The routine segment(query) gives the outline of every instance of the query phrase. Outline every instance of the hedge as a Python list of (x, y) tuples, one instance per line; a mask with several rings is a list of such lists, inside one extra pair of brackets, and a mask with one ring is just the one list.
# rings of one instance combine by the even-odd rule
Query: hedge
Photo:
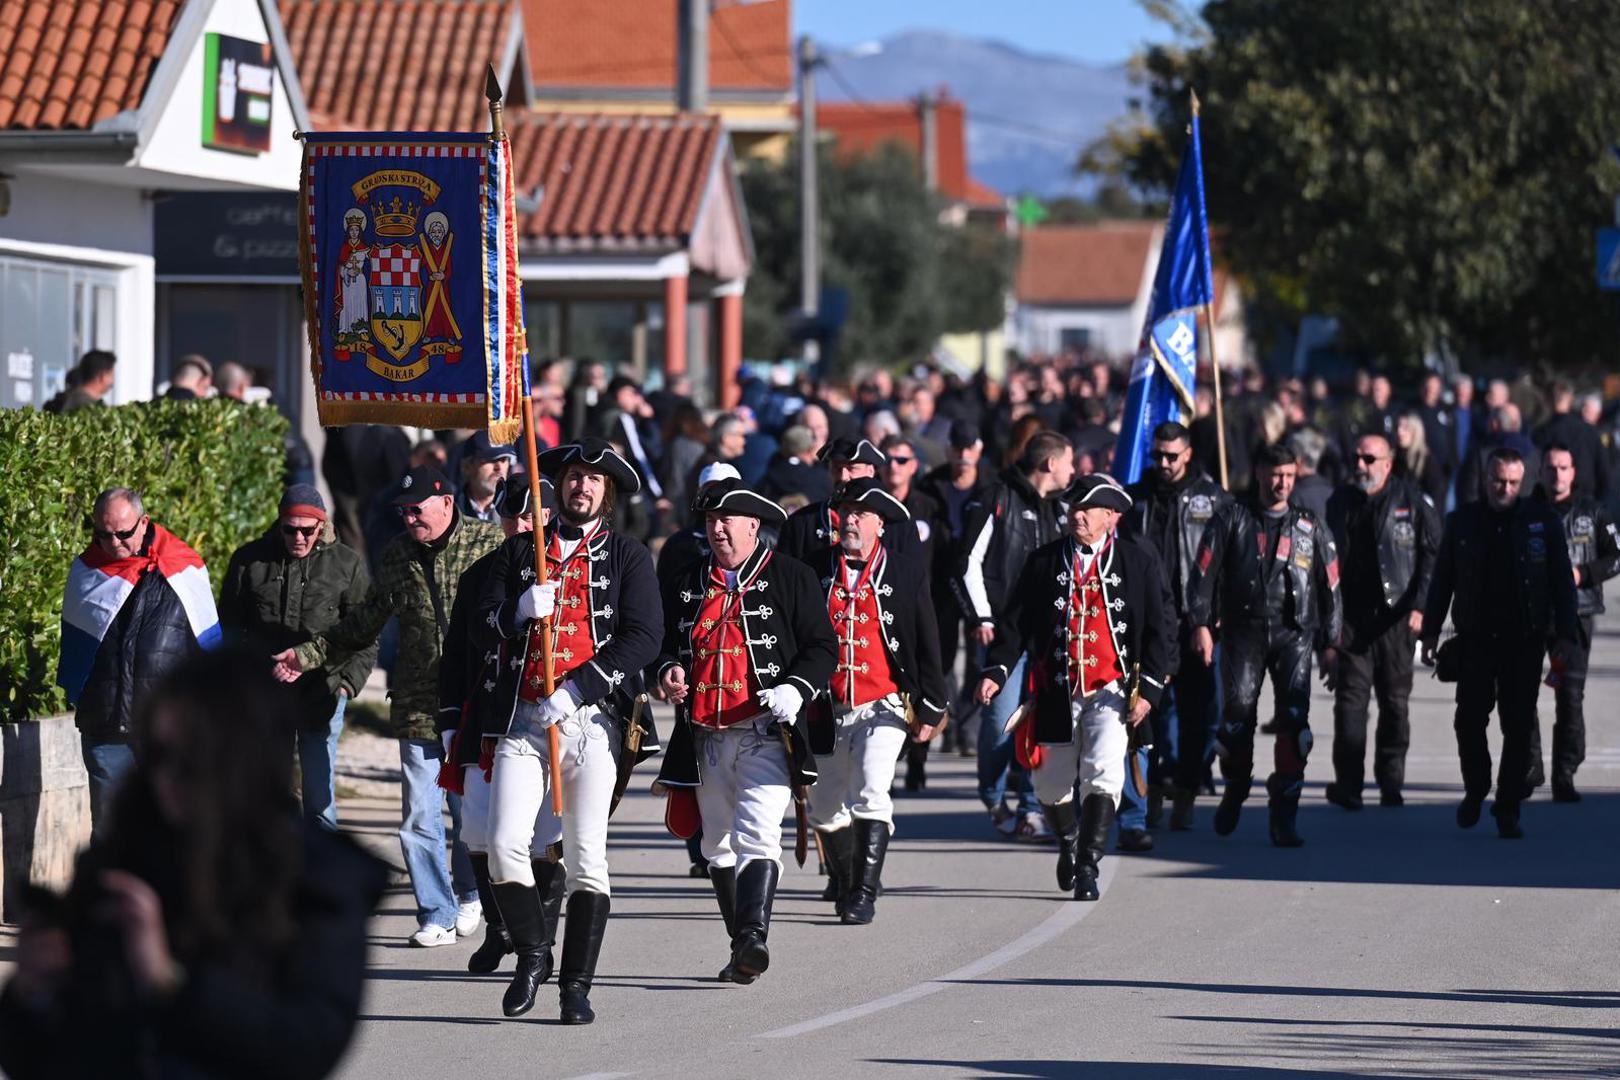
[(282, 485), (286, 421), (274, 408), (247, 406), (229, 400), (148, 402), (110, 408), (88, 407), (64, 416), (25, 410), (0, 410), (0, 719), (13, 722), (63, 712), (67, 702), (55, 682), (60, 633), (61, 601), (69, 565), (91, 542), (88, 520), (96, 494), (110, 486), (129, 486), (141, 493), (147, 512), (203, 555), (217, 590), (234, 548), (261, 533), (272, 518)]

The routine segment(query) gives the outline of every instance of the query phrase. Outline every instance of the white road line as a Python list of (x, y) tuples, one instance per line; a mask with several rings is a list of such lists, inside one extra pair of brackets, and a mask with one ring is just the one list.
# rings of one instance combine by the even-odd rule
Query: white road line
[[(1015, 940), (982, 958), (939, 977), (878, 999), (786, 1027), (756, 1034), (757, 1038), (789, 1038), (813, 1032), (905, 1004), (949, 988), (955, 984), (978, 978), (1041, 946), (1071, 928), (1097, 909), (1100, 903), (1071, 902), (1060, 905), (1059, 910)], [(1099, 891), (1105, 896), (1112, 879), (1117, 858), (1104, 860), (1099, 879)]]

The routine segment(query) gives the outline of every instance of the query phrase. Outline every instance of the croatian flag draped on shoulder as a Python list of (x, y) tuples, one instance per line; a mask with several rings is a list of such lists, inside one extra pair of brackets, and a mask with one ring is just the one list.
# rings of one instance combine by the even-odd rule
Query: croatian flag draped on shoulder
[(518, 258), (515, 195), (509, 142), (486, 133), (307, 133), (303, 137), (301, 266), (319, 418), (324, 426), (364, 423), (488, 429), (494, 442), (511, 442), (521, 431), (522, 403), (529, 389)]
[(1198, 359), (1198, 309), (1212, 303), (1214, 295), (1201, 162), (1199, 120), (1195, 109), (1168, 217), (1150, 304), (1128, 390), (1113, 467), (1115, 476), (1126, 484), (1137, 482), (1146, 466), (1154, 428), (1164, 421), (1181, 421), (1193, 415), (1195, 379)]

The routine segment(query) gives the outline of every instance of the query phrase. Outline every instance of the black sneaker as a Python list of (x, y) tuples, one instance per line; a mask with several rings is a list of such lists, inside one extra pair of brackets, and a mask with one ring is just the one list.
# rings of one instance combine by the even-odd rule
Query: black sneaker
[(1352, 793), (1340, 789), (1338, 783), (1330, 783), (1325, 788), (1324, 795), (1327, 801), (1348, 811), (1360, 811), (1364, 805), (1363, 798), (1360, 793)]
[(1483, 804), (1483, 797), (1466, 796), (1459, 805), (1456, 814), (1457, 824), (1463, 828), (1471, 828), (1477, 824), (1481, 815)]
[(1151, 851), (1154, 846), (1154, 840), (1151, 834), (1145, 829), (1122, 829), (1119, 833), (1116, 844), (1116, 850), (1127, 852), (1144, 852)]

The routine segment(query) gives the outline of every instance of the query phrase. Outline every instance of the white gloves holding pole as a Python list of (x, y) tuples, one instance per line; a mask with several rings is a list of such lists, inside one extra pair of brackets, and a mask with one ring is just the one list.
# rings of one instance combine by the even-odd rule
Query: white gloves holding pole
[(758, 692), (757, 699), (761, 707), (769, 711), (777, 722), (790, 726), (796, 723), (804, 699), (799, 690), (787, 683)]
[(544, 584), (532, 586), (518, 597), (516, 610), (520, 620), (541, 620), (549, 617), (554, 613), (559, 585), (558, 581), (548, 581)]

